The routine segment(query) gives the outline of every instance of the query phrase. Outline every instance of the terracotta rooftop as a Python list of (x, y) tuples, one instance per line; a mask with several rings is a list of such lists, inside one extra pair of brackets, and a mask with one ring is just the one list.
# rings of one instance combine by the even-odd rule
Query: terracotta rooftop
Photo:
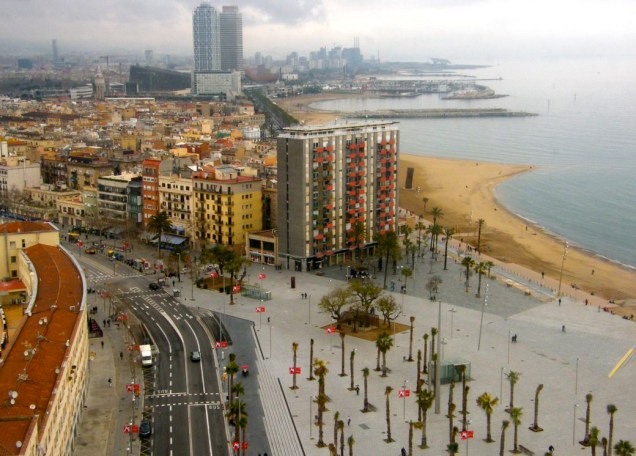
[[(78, 312), (82, 301), (83, 286), (80, 274), (71, 258), (57, 247), (37, 244), (24, 250), (35, 268), (38, 279), (38, 291), (31, 317), (25, 316), (20, 324), (22, 326), (16, 337), (2, 354), (3, 363), (0, 367), (0, 454), (15, 454), (16, 440), (24, 441), (28, 431), (35, 419), (46, 420), (46, 412), (58, 378), (55, 370), (63, 364), (67, 350), (66, 343), (71, 337), (77, 325), (83, 323), (83, 314)], [(9, 399), (9, 391), (16, 391), (15, 404), (11, 405)]]
[(47, 231), (56, 231), (56, 228), (51, 224), (47, 222), (38, 222), (21, 221), (17, 222), (11, 222), (3, 224), (0, 232), (14, 233), (29, 233)]

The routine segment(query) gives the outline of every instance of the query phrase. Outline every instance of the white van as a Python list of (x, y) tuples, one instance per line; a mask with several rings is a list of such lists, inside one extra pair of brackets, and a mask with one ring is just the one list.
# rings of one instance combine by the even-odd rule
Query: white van
[(153, 362), (152, 357), (151, 346), (149, 345), (141, 345), (140, 344), (139, 349), (141, 356), (141, 363), (143, 367), (147, 367), (152, 366)]

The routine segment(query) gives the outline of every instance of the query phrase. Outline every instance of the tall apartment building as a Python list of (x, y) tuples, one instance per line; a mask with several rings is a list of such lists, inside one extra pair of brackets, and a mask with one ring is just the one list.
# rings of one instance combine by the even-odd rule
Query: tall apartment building
[(192, 236), (193, 220), (193, 183), (192, 178), (180, 177), (177, 175), (159, 176), (159, 193), (160, 207), (161, 211), (165, 211), (170, 219), (173, 227), (178, 234), (183, 234), (188, 236)]
[(194, 10), (193, 17), (194, 69), (195, 73), (200, 72), (218, 71), (221, 70), (220, 52), (220, 32), (219, 19), (216, 11), (212, 6), (207, 3), (203, 3)]
[(243, 67), (243, 35), (242, 16), (237, 6), (223, 6), (220, 16), (220, 42), (221, 70), (241, 70)]
[(256, 177), (239, 176), (235, 168), (228, 166), (216, 167), (212, 172), (200, 171), (193, 173), (194, 197), (194, 232), (196, 240), (210, 244), (236, 245), (245, 243), (247, 233), (262, 230), (262, 180)]
[(399, 134), (398, 123), (393, 121), (350, 121), (346, 123), (335, 123), (317, 126), (296, 126), (285, 128), (277, 139), (278, 218), (279, 254), (288, 267), (297, 270), (312, 270), (325, 264), (342, 264), (356, 247), (356, 239), (352, 235), (352, 228), (357, 224), (362, 224), (365, 230), (364, 246), (371, 246), (376, 233), (397, 229), (397, 169)]

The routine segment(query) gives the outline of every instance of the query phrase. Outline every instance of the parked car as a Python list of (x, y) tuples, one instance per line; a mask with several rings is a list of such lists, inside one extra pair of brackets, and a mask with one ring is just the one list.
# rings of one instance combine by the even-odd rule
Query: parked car
[(148, 438), (151, 436), (152, 432), (152, 427), (150, 421), (145, 419), (141, 421), (139, 428), (139, 437), (142, 438)]
[(158, 290), (162, 287), (157, 283), (155, 282), (151, 282), (149, 285), (149, 289), (152, 290)]
[(190, 358), (192, 362), (200, 362), (201, 358), (201, 355), (199, 351), (192, 351), (190, 355)]
[(87, 254), (95, 254), (97, 253), (97, 249), (93, 248), (94, 247), (90, 247), (84, 250), (86, 251), (83, 251)]

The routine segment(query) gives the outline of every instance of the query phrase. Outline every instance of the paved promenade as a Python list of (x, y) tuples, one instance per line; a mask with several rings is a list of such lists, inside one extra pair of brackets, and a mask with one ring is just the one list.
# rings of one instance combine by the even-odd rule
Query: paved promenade
[[(605, 405), (616, 403), (614, 442), (624, 438), (636, 443), (636, 388), (633, 384), (636, 368), (632, 359), (610, 380), (608, 374), (629, 348), (636, 346), (636, 325), (598, 308), (604, 302), (588, 295), (565, 297), (559, 305), (552, 292), (558, 284), (522, 268), (498, 264), (492, 271), (493, 279), (483, 278), (481, 298), (476, 298), (477, 276), (471, 277), (468, 293), (461, 275), (464, 268), (449, 258), (448, 271), (443, 270), (443, 255), (431, 263), (428, 256), (416, 259), (415, 275), (407, 281), (406, 295), (395, 293), (395, 300), (405, 308), (398, 322), (408, 324), (410, 315), (415, 317), (414, 352), (423, 346), (423, 334), (437, 324), (439, 304), (430, 300), (425, 284), (433, 274), (443, 279), (436, 297), (441, 300), (441, 333), (444, 358), (463, 358), (471, 363), (468, 428), (475, 432), (473, 441), (459, 443), (461, 454), (492, 455), (498, 452), (502, 419), (510, 419), (504, 409), (509, 401), (509, 386), (504, 374), (510, 370), (521, 372), (520, 380), (515, 389), (515, 406), (524, 408), (518, 443), (541, 456), (553, 444), (556, 455), (587, 454), (578, 443), (584, 435), (585, 395), (592, 392), (592, 423), (607, 437), (609, 419)], [(363, 392), (349, 391), (350, 376), (340, 377), (340, 336), (327, 334), (323, 328), (331, 323), (330, 316), (318, 311), (319, 298), (335, 287), (346, 285), (346, 269), (334, 268), (321, 271), (324, 275), (275, 270), (269, 266), (252, 265), (248, 270), (251, 283), (259, 282), (255, 277), (264, 272), (263, 288), (272, 290), (272, 301), (261, 302), (241, 296), (234, 305), (225, 304), (226, 314), (254, 321), (259, 387), (271, 455), (327, 455), (329, 450), (317, 448), (318, 427), (310, 425), (317, 406), (311, 400), (317, 393), (317, 381), (308, 381), (310, 338), (315, 340), (314, 357), (327, 361), (326, 392), (330, 399), (325, 417), (324, 437), (326, 444), (333, 440), (333, 416), (336, 411), (345, 422), (345, 437), (354, 436), (354, 454), (377, 454), (398, 455), (402, 447), (408, 448), (408, 420), (417, 420), (416, 398), (398, 399), (397, 390), (403, 387), (415, 391), (416, 363), (403, 361), (408, 354), (409, 331), (396, 333), (396, 344), (387, 356), (389, 377), (383, 378), (373, 369), (369, 377), (369, 400), (377, 410), (362, 414)], [(448, 437), (447, 407), (449, 386), (441, 387), (441, 413), (435, 414), (435, 406), (428, 412), (428, 450), (419, 450), (420, 431), (415, 431), (414, 454), (444, 455)], [(92, 365), (90, 394), (109, 394), (104, 379), (105, 372), (118, 372), (119, 383), (127, 377), (115, 356), (101, 355), (99, 346), (90, 348), (99, 355)], [(349, 376), (349, 352), (355, 348), (355, 382), (362, 390), (362, 367), (375, 368), (376, 350), (373, 343), (354, 337), (346, 337), (346, 372)], [(195, 289), (193, 302), (189, 280), (183, 279), (183, 303), (223, 313), (225, 295), (212, 291)], [(483, 391), (502, 398), (492, 417), (494, 443), (485, 443), (486, 417), (474, 402)], [(527, 428), (533, 423), (534, 393), (539, 383), (545, 385), (540, 397), (539, 425), (545, 430), (536, 434)], [(395, 389), (390, 398), (393, 443), (386, 443), (385, 386)], [(299, 389), (291, 391), (292, 342), (298, 343)], [(122, 338), (111, 330), (105, 342), (118, 354), (117, 341)], [(87, 413), (96, 407), (108, 411), (108, 404), (90, 398)], [(506, 449), (512, 449), (513, 433), (512, 425), (506, 435)], [(395, 281), (397, 291), (403, 282), (389, 271), (388, 282)], [(461, 410), (461, 388), (455, 388), (455, 402)], [(110, 411), (114, 415), (127, 413), (124, 405)], [(256, 306), (265, 305), (265, 314), (256, 314)], [(456, 412), (455, 424), (461, 428), (461, 415)], [(93, 451), (92, 455), (126, 453)], [(249, 448), (248, 455), (258, 454), (258, 448)], [(480, 324), (486, 288), (488, 296)], [(383, 277), (379, 271), (375, 280), (381, 285)], [(517, 334), (517, 343), (510, 343), (511, 334)], [(291, 276), (295, 276), (296, 288), (291, 289)], [(307, 293), (311, 299), (301, 299), (301, 293)], [(478, 350), (480, 325), (482, 334)]]

